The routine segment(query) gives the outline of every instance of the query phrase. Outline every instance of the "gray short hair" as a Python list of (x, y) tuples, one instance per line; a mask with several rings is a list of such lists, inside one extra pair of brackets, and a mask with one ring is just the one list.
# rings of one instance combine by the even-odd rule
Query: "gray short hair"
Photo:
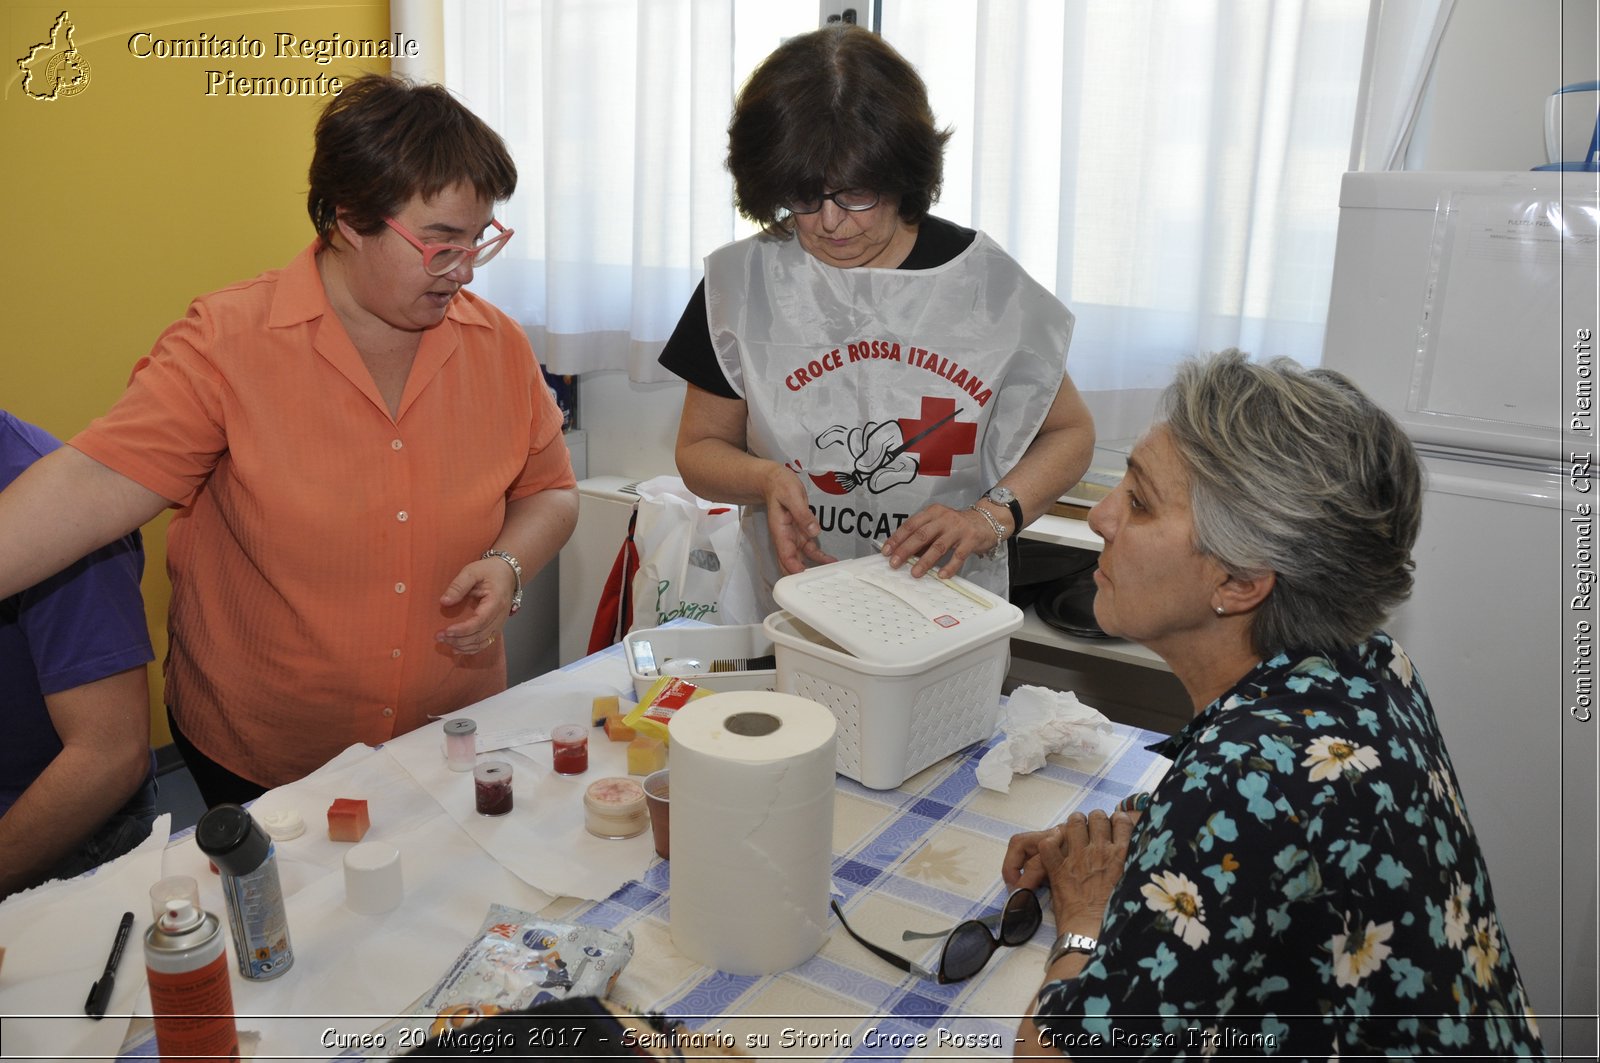
[(1234, 349), (1184, 363), (1162, 397), (1159, 413), (1189, 474), (1196, 547), (1237, 576), (1275, 573), (1275, 586), (1256, 612), (1252, 635), (1255, 651), (1269, 657), (1287, 648), (1335, 650), (1365, 640), (1412, 591), (1412, 550), (1421, 524), (1422, 478), (1415, 450), (1400, 426), (1341, 374), (1325, 369), (1307, 370), (1286, 357), (1258, 364)]

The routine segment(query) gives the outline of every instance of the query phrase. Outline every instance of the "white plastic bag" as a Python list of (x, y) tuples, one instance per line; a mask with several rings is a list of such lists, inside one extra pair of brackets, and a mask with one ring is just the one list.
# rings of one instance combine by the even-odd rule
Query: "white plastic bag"
[(677, 476), (662, 476), (640, 483), (634, 540), (638, 550), (639, 566), (632, 585), (633, 619), (630, 630), (660, 626), (675, 618), (687, 618), (714, 624), (745, 623), (756, 608), (749, 568), (742, 557), (739, 507), (709, 502), (694, 496)]

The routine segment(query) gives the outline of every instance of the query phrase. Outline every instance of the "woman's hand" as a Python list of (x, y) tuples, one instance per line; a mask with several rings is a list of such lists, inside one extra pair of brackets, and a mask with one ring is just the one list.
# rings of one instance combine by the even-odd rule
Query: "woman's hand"
[(1088, 814), (1074, 813), (1053, 831), (1040, 832), (1034, 851), (1040, 869), (1048, 880), (1056, 927), (1094, 934), (1101, 924), (1112, 893), (1120, 880), (1137, 815), (1119, 811), (1108, 816), (1104, 811), (1096, 810)]
[(809, 564), (825, 564), (838, 560), (823, 552), (818, 542), (821, 528), (809, 507), (805, 490), (797, 475), (782, 464), (770, 463), (770, 467), (762, 486), (770, 537), (782, 572), (789, 574), (803, 572)]
[(1060, 829), (1059, 825), (1040, 831), (1024, 832), (1013, 835), (1010, 840), (1002, 863), (1002, 878), (1009, 890), (1023, 888), (1036, 889), (1045, 884), (1047, 876), (1040, 863), (1038, 852), (1040, 839), (1047, 835), (1055, 835)]
[(935, 502), (905, 521), (885, 542), (881, 552), (890, 558), (891, 567), (896, 568), (915, 557), (911, 575), (920, 578), (943, 560), (939, 575), (945, 579), (956, 575), (970, 556), (983, 554), (994, 549), (996, 541), (995, 529), (984, 516), (971, 509), (957, 510)]
[(436, 633), (436, 641), (448, 645), (456, 654), (473, 655), (484, 651), (494, 644), (510, 615), (510, 602), (515, 590), (516, 577), (510, 566), (496, 556), (474, 561), (463, 568), (441, 596), (440, 604), (447, 611), (458, 609), (466, 610), (454, 623)]
[[(1067, 822), (1041, 831), (1024, 832), (1011, 836), (1002, 864), (1002, 878), (1009, 889), (1026, 888), (1036, 889), (1049, 879), (1049, 870), (1041, 853), (1041, 842), (1048, 837), (1053, 839), (1052, 848), (1058, 866), (1070, 833), (1076, 838), (1077, 825), (1099, 824), (1102, 819), (1110, 824), (1110, 838), (1114, 845), (1117, 836), (1119, 816), (1127, 821), (1127, 836), (1122, 841), (1122, 853), (1117, 859), (1115, 880), (1120, 877), (1121, 865), (1133, 827), (1141, 816), (1139, 811), (1119, 811), (1108, 816), (1103, 812), (1095, 812), (1086, 817), (1081, 813), (1074, 813)], [(1054, 893), (1054, 881), (1049, 883)]]

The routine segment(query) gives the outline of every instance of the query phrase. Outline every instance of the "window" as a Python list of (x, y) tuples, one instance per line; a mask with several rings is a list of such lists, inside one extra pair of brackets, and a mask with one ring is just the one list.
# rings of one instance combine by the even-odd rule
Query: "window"
[[(1085, 390), (1160, 387), (1182, 356), (1229, 346), (1317, 362), (1331, 278), (1339, 180), (1349, 155), (1368, 10), (1365, 0), (885, 0), (881, 32), (924, 74), (938, 119), (954, 128), (938, 215), (988, 231), (1079, 316), (1069, 364)], [(698, 0), (457, 0), (446, 5), (447, 82), (511, 141), (522, 178), (507, 218), (519, 237), (474, 286), (528, 326), (553, 372), (627, 368), (635, 380), (663, 379), (654, 359), (699, 278), (704, 254), (751, 231), (733, 213), (731, 182), (724, 167), (726, 121), (739, 82), (783, 37), (816, 27), (817, 0), (737, 2)]]

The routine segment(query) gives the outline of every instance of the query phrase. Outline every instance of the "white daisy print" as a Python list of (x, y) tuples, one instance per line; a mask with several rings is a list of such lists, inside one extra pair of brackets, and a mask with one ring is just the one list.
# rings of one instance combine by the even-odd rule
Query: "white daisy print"
[(1390, 665), (1390, 669), (1406, 688), (1410, 688), (1413, 681), (1414, 672), (1412, 664), (1407, 654), (1397, 643), (1392, 646), (1394, 655)]
[(1312, 768), (1308, 777), (1314, 782), (1326, 781), (1337, 777), (1347, 770), (1363, 772), (1376, 768), (1380, 762), (1377, 751), (1369, 746), (1357, 746), (1345, 739), (1331, 736), (1320, 736), (1306, 747), (1307, 754), (1300, 766)]
[(1460, 798), (1459, 792), (1456, 787), (1452, 774), (1446, 771), (1441, 771), (1445, 791), (1453, 807), (1455, 814), (1459, 817), (1465, 818), (1465, 811)]
[(1471, 889), (1458, 874), (1455, 878), (1455, 888), (1447, 900), (1445, 906), (1445, 936), (1451, 947), (1460, 948), (1467, 938), (1470, 916), (1468, 910), (1468, 903), (1471, 897)]
[(1485, 987), (1489, 985), (1494, 967), (1497, 965), (1500, 954), (1500, 946), (1497, 924), (1488, 917), (1480, 917), (1473, 929), (1471, 941), (1467, 949), (1467, 958), (1472, 966), (1474, 977), (1479, 986)]
[(1334, 935), (1329, 944), (1333, 957), (1337, 985), (1354, 986), (1377, 969), (1392, 950), (1386, 943), (1393, 934), (1393, 922), (1378, 924), (1369, 922), (1353, 934), (1347, 929), (1346, 933)]
[(1150, 883), (1140, 888), (1150, 910), (1168, 915), (1173, 921), (1173, 931), (1191, 948), (1197, 949), (1209, 939), (1209, 931), (1203, 920), (1203, 908), (1197, 885), (1181, 873), (1160, 872), (1152, 875)]

